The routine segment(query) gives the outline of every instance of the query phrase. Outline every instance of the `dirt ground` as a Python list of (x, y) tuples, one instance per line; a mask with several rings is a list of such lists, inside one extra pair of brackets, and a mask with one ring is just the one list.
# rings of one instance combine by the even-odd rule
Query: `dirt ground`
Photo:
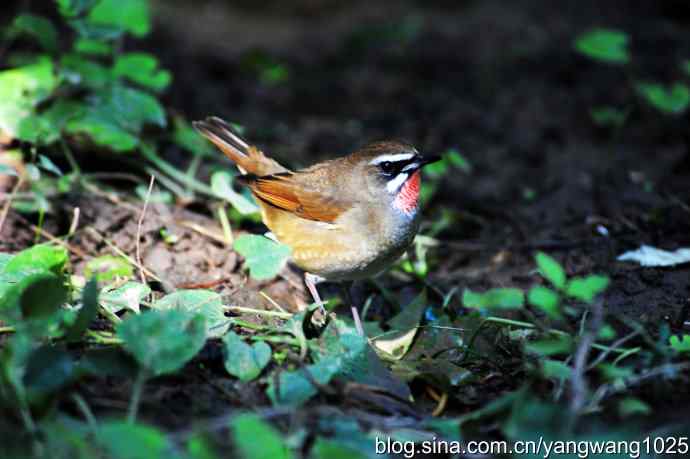
[[(690, 57), (690, 9), (685, 2), (514, 1), (410, 2), (312, 2), (304, 0), (287, 7), (273, 1), (268, 13), (259, 14), (247, 1), (231, 7), (217, 0), (197, 5), (161, 1), (155, 33), (143, 46), (156, 53), (176, 77), (163, 101), (193, 120), (212, 114), (243, 124), (247, 137), (293, 168), (349, 151), (369, 141), (386, 138), (408, 138), (423, 152), (439, 153), (455, 147), (473, 164), (472, 172), (444, 177), (438, 194), (426, 210), (423, 231), (440, 219), (443, 208), (452, 211), (452, 223), (438, 235), (442, 245), (431, 254), (436, 261), (427, 281), (441, 290), (506, 286), (529, 287), (535, 280), (533, 253), (540, 249), (560, 259), (569, 275), (604, 273), (613, 279), (603, 301), (610, 312), (644, 321), (653, 335), (664, 321), (678, 331), (682, 308), (690, 303), (690, 266), (656, 269), (615, 261), (618, 254), (645, 243), (667, 249), (690, 246), (690, 140), (688, 114), (667, 118), (640, 104), (627, 81), (631, 76), (622, 69), (593, 63), (571, 51), (573, 37), (592, 26), (616, 26), (632, 34), (633, 72), (636, 79), (648, 77), (670, 82), (679, 77), (676, 60)], [(221, 230), (205, 203), (195, 203), (185, 209), (153, 204), (146, 219), (142, 247), (144, 264), (173, 286), (211, 285), (237, 303), (260, 304), (259, 288), (295, 311), (308, 299), (295, 269), (273, 282), (260, 285), (243, 275), (238, 256), (216, 239), (193, 229), (192, 221), (219, 234)], [(259, 386), (241, 385), (224, 377), (220, 346), (210, 343), (181, 376), (159, 378), (147, 385), (141, 415), (174, 429), (184, 429), (191, 419), (221, 415), (230, 407), (270, 406)], [(139, 204), (118, 202), (111, 197), (73, 193), (57, 204), (44, 227), (49, 233), (65, 234), (75, 205), (82, 209), (80, 228), (91, 226), (129, 254), (134, 248)], [(110, 379), (83, 383), (83, 395), (99, 413), (126, 408), (131, 388)], [(24, 219), (11, 211), (0, 238), (0, 251), (15, 251), (33, 243), (34, 234)], [(591, 107), (607, 104), (631, 108), (629, 120), (619, 132), (594, 126), (588, 113)], [(288, 68), (288, 79), (278, 84), (262, 84), (250, 69), (252, 56), (268, 55)], [(91, 232), (81, 230), (69, 244), (88, 255), (109, 253), (109, 246)], [(688, 404), (690, 396), (685, 389), (656, 405)], [(158, 235), (163, 226), (180, 236), (180, 243), (169, 246)], [(187, 159), (172, 145), (165, 155), (178, 165), (186, 164)], [(487, 383), (475, 404), (505, 389)], [(374, 316), (385, 317), (389, 310), (382, 299), (375, 300)], [(404, 281), (386, 276), (381, 281), (386, 285), (411, 289)], [(448, 408), (450, 414), (468, 411), (472, 406), (456, 404)], [(77, 274), (85, 261), (72, 252)], [(97, 162), (85, 158), (85, 168), (98, 169)], [(327, 408), (315, 403), (304, 415)], [(113, 160), (110, 168), (127, 168), (126, 163)], [(359, 297), (373, 289), (362, 284)]]

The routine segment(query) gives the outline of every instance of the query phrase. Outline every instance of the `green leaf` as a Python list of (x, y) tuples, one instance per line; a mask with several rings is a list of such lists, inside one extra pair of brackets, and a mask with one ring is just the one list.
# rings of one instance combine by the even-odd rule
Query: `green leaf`
[(23, 383), (26, 388), (28, 397), (34, 399), (54, 393), (61, 389), (74, 380), (77, 376), (75, 361), (69, 353), (62, 346), (45, 345), (34, 350), (31, 354), (27, 361), (26, 371), (23, 378)]
[(229, 332), (223, 338), (225, 358), (224, 359), (224, 365), (229, 374), (236, 377), (245, 382), (250, 381), (258, 377), (262, 371), (270, 361), (271, 357), (271, 348), (265, 342), (261, 341), (257, 342), (250, 346), (244, 342), (240, 336), (233, 332)]
[(223, 171), (219, 171), (212, 174), (211, 179), (211, 187), (215, 195), (231, 203), (234, 208), (243, 215), (253, 214), (259, 211), (258, 206), (241, 194), (233, 190), (232, 186), (233, 176), (227, 172)]
[(677, 335), (672, 335), (669, 339), (669, 343), (672, 349), (680, 353), (690, 353), (690, 335), (685, 334), (680, 339)]
[(542, 252), (538, 252), (536, 256), (536, 261), (542, 276), (553, 284), (556, 288), (560, 290), (564, 289), (566, 282), (566, 274), (560, 263), (550, 256)]
[(68, 260), (67, 250), (62, 247), (43, 244), (39, 244), (31, 247), (20, 252), (7, 262), (3, 271), (8, 273), (17, 272), (28, 272), (49, 271), (57, 275), (61, 274)]
[(165, 436), (156, 428), (138, 424), (134, 424), (121, 421), (110, 421), (99, 425), (95, 438), (96, 442), (108, 453), (107, 457), (115, 459), (158, 459), (171, 457), (169, 453), (170, 446)]
[(147, 93), (118, 85), (114, 85), (107, 90), (101, 91), (88, 98), (85, 111), (69, 121), (66, 126), (66, 131), (73, 134), (84, 134), (88, 136), (96, 143), (110, 148), (115, 151), (130, 151), (139, 144), (138, 136), (145, 124), (154, 124), (164, 128), (166, 124), (165, 112), (157, 100)]
[(220, 338), (226, 333), (230, 325), (230, 321), (224, 314), (224, 309), (221, 295), (210, 290), (195, 289), (193, 290), (179, 290), (167, 295), (153, 303), (152, 308), (162, 310), (178, 310), (201, 314), (205, 318), (207, 327), (207, 336), (214, 338)]
[(463, 293), (463, 305), (468, 308), (477, 309), (521, 309), (524, 305), (524, 294), (522, 290), (515, 288), (495, 288), (483, 293), (479, 293), (466, 289)]
[(562, 314), (559, 307), (560, 305), (560, 296), (555, 292), (547, 287), (541, 286), (533, 286), (528, 293), (528, 302), (543, 312), (549, 317), (553, 319), (558, 319), (562, 317)]
[(92, 8), (99, 0), (56, 0), (61, 15), (67, 18), (77, 17), (82, 15)]
[(619, 367), (613, 364), (605, 362), (603, 362), (597, 365), (597, 369), (605, 380), (610, 381), (621, 380), (627, 378), (632, 377), (635, 373), (632, 368), (628, 367)]
[(40, 154), (38, 155), (39, 163), (39, 167), (47, 171), (52, 173), (57, 176), (62, 176), (63, 174), (61, 170), (54, 164), (54, 162), (44, 155)]
[(125, 349), (133, 355), (140, 365), (156, 375), (173, 372), (179, 369), (200, 351), (206, 340), (206, 322), (203, 315), (180, 310), (151, 310), (138, 315), (131, 315), (117, 327), (117, 335), (123, 340)]
[(0, 130), (11, 136), (16, 136), (21, 121), (32, 113), (37, 105), (50, 96), (58, 84), (51, 59), (46, 56), (41, 56), (32, 64), (0, 72), (0, 122)]
[(48, 271), (44, 271), (31, 274), (23, 279), (17, 284), (16, 289), (18, 296), (18, 303), (22, 313), (22, 317), (26, 318), (47, 317), (51, 315), (67, 301), (67, 290), (64, 284), (63, 279)]
[(568, 335), (558, 335), (551, 338), (543, 338), (539, 340), (525, 342), (525, 351), (534, 354), (542, 356), (549, 356), (567, 354), (571, 352), (573, 348), (573, 339)]
[[(318, 347), (314, 349), (314, 361), (338, 361), (338, 370), (334, 376), (340, 381), (349, 381), (374, 387), (405, 400), (411, 397), (409, 387), (402, 381), (395, 377), (370, 345), (366, 337), (358, 334), (354, 328), (341, 320), (337, 319), (330, 322), (319, 338)], [(408, 317), (399, 320), (409, 325), (401, 325), (402, 329), (400, 336), (406, 338), (408, 329), (417, 331), (417, 326), (411, 324), (417, 315), (413, 313)], [(408, 308), (415, 309), (415, 303), (419, 302), (426, 307), (426, 299), (421, 294)], [(408, 351), (405, 350), (395, 354), (394, 360)], [(419, 310), (419, 316), (423, 312), (423, 308)], [(420, 320), (417, 316), (417, 325)]]
[(16, 135), (21, 140), (41, 145), (48, 145), (60, 139), (62, 129), (68, 120), (79, 115), (82, 111), (84, 107), (78, 102), (70, 101), (61, 99), (51, 105), (45, 110), (28, 116), (20, 121)]
[(62, 56), (60, 62), (60, 75), (68, 82), (74, 85), (80, 86), (95, 90), (100, 90), (111, 84), (113, 80), (111, 70), (98, 62), (87, 58), (79, 54), (71, 53)]
[(274, 405), (285, 406), (298, 406), (305, 402), (318, 393), (318, 388), (314, 383), (321, 385), (328, 384), (333, 376), (341, 369), (342, 361), (336, 357), (325, 358), (312, 365), (307, 365), (295, 371), (291, 371), (281, 372), (277, 378), (271, 378), (266, 392)]
[(150, 28), (149, 6), (147, 0), (100, 0), (90, 12), (88, 16), (88, 21), (92, 24), (99, 26), (113, 27), (124, 31), (129, 32), (138, 37), (143, 37), (149, 32)]
[(123, 77), (140, 85), (160, 92), (170, 84), (172, 78), (170, 72), (158, 68), (158, 59), (152, 55), (145, 53), (125, 53), (117, 56), (114, 65), (113, 71), (115, 76)]
[(619, 30), (598, 28), (591, 30), (579, 36), (575, 41), (575, 49), (582, 54), (592, 59), (615, 64), (624, 64), (628, 62), (630, 58), (629, 52), (627, 47), (629, 39), (627, 34)]
[(92, 278), (87, 283), (82, 293), (82, 306), (78, 313), (76, 319), (66, 334), (66, 340), (73, 342), (80, 339), (92, 321), (96, 318), (98, 311), (98, 285), (96, 279)]
[(187, 442), (187, 457), (190, 459), (218, 459), (220, 458), (212, 447), (209, 440), (201, 433), (195, 433)]
[(609, 283), (609, 278), (605, 276), (595, 275), (591, 275), (583, 278), (580, 277), (569, 280), (565, 293), (569, 296), (590, 304), (594, 298), (608, 287)]
[(292, 459), (294, 456), (288, 447), (287, 443), (283, 440), (283, 436), (270, 425), (264, 421), (256, 414), (242, 414), (233, 418), (231, 422), (232, 435), (233, 443), (239, 452), (240, 457), (247, 459)]
[(679, 114), (684, 112), (690, 104), (690, 88), (684, 84), (677, 82), (668, 87), (655, 83), (639, 83), (635, 86), (638, 93), (651, 105), (663, 113), (668, 114)]
[(646, 403), (638, 398), (632, 397), (626, 397), (618, 402), (618, 412), (621, 417), (627, 417), (633, 415), (649, 415), (652, 411), (651, 407)]
[(102, 282), (109, 282), (119, 277), (130, 278), (135, 274), (132, 266), (125, 258), (111, 255), (104, 255), (92, 259), (87, 262), (84, 269), (84, 277), (89, 278), (96, 277), (97, 281)]
[(74, 45), (74, 50), (79, 53), (95, 55), (100, 56), (106, 56), (112, 53), (112, 46), (107, 42), (100, 40), (91, 39), (87, 38), (79, 38)]
[(263, 236), (251, 235), (242, 235), (234, 242), (234, 249), (244, 257), (246, 265), (249, 269), (251, 277), (258, 280), (269, 279), (274, 277), (278, 274), (285, 264), (290, 256), (291, 251), (288, 246), (275, 242)]
[(571, 367), (560, 361), (556, 360), (548, 359), (544, 359), (541, 363), (541, 371), (543, 376), (548, 379), (566, 379), (571, 377), (572, 371)]
[(21, 14), (15, 18), (9, 32), (11, 36), (23, 34), (35, 37), (41, 47), (50, 52), (57, 51), (58, 35), (56, 28), (50, 20), (42, 16), (27, 14)]
[(112, 313), (117, 313), (125, 309), (140, 313), (140, 303), (151, 293), (151, 289), (147, 285), (136, 282), (127, 282), (116, 289), (104, 289), (99, 297), (99, 304)]
[(622, 126), (625, 122), (627, 116), (626, 112), (611, 106), (602, 106), (590, 109), (590, 115), (594, 123), (599, 126), (611, 126), (615, 127)]
[(426, 291), (422, 291), (409, 305), (401, 308), (400, 312), (389, 321), (390, 332), (376, 339), (373, 343), (376, 348), (386, 353), (387, 356), (396, 360), (402, 359), (409, 350), (416, 335), (425, 310), (428, 305), (427, 300)]

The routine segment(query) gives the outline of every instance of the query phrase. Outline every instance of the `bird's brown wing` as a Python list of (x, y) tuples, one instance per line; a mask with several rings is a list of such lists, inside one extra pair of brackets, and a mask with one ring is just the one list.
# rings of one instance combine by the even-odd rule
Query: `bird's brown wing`
[(241, 181), (247, 185), (258, 198), (269, 204), (292, 213), (302, 218), (317, 221), (332, 223), (344, 212), (351, 208), (353, 203), (324, 193), (300, 181), (294, 173), (286, 172), (260, 177), (242, 176)]

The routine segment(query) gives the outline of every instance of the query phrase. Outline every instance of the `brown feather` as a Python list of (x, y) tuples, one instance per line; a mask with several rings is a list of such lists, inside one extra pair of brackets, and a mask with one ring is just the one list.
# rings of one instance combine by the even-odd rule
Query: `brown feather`
[(348, 203), (340, 202), (309, 188), (296, 179), (294, 174), (281, 173), (268, 176), (250, 178), (246, 176), (244, 181), (258, 198), (269, 204), (292, 213), (302, 218), (318, 221), (333, 223), (340, 215), (352, 206)]
[(233, 132), (232, 128), (229, 124), (217, 117), (209, 117), (202, 121), (196, 121), (192, 124), (201, 134), (213, 143), (230, 159), (236, 164), (242, 173), (254, 174), (260, 176), (287, 171), (287, 169), (272, 159), (267, 157), (258, 149), (254, 146), (250, 145), (239, 136)]

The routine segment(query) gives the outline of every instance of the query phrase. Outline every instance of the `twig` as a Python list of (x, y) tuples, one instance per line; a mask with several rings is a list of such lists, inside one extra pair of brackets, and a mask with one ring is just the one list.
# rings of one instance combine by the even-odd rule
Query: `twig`
[(53, 235), (47, 231), (29, 222), (29, 221), (19, 214), (16, 214), (16, 217), (25, 224), (29, 226), (33, 230), (50, 241), (55, 243), (63, 247), (75, 255), (83, 259), (88, 258), (88, 255), (80, 249)]
[(209, 238), (222, 244), (227, 244), (227, 240), (223, 236), (218, 234), (215, 232), (200, 225), (195, 222), (188, 220), (182, 220), (175, 222), (179, 225), (187, 228), (197, 232)]
[(591, 370), (606, 359), (611, 353), (613, 349), (616, 349), (629, 340), (638, 335), (639, 335), (639, 331), (636, 330), (614, 342), (611, 346), (612, 349), (601, 352), (594, 361), (593, 361), (588, 365), (587, 370)]
[(283, 313), (287, 313), (287, 311), (268, 295), (264, 292), (259, 290), (259, 294), (268, 301), (272, 305), (277, 309)]
[(676, 364), (664, 364), (645, 371), (637, 375), (625, 378), (621, 381), (616, 381), (600, 386), (592, 397), (589, 405), (589, 409), (595, 407), (605, 399), (611, 396), (624, 391), (632, 387), (637, 386), (648, 380), (661, 376), (666, 376), (670, 379), (679, 377), (678, 374), (674, 375), (673, 373), (680, 373), (681, 371), (690, 369), (690, 362), (683, 362)]
[(11, 192), (0, 213), (0, 233), (1, 233), (7, 216), (13, 200), (21, 186), (23, 185), (24, 180), (23, 176), (20, 176), (17, 182), (13, 188)]
[(161, 283), (166, 290), (173, 290), (172, 286), (132, 258), (111, 241), (103, 236), (96, 230), (90, 226), (85, 230), (94, 236), (100, 241), (104, 243), (116, 253), (141, 270), (149, 277)]
[(588, 384), (585, 376), (587, 361), (592, 348), (603, 322), (604, 313), (602, 301), (599, 299), (592, 304), (591, 311), (591, 319), (588, 328), (581, 337), (574, 355), (573, 371), (571, 378), (570, 423), (572, 428), (577, 417), (580, 413), (585, 404), (588, 391)]
[(226, 246), (230, 247), (234, 244), (234, 239), (231, 227), (227, 217), (226, 208), (223, 204), (222, 206), (218, 207), (217, 212), (218, 216), (223, 232)]
[(78, 225), (80, 217), (80, 208), (76, 206), (73, 210), (73, 217), (67, 235), (68, 238), (74, 234), (76, 232)]
[(141, 397), (146, 379), (146, 372), (144, 369), (140, 369), (137, 375), (136, 379), (134, 383), (133, 390), (128, 409), (127, 421), (131, 424), (135, 423), (138, 413)]
[(98, 427), (96, 419), (93, 413), (85, 399), (81, 395), (77, 393), (73, 393), (72, 398), (84, 417), (92, 432), (92, 434), (96, 432)]
[(276, 317), (285, 319), (289, 319), (293, 317), (293, 314), (284, 312), (263, 310), (255, 309), (246, 307), (238, 306), (226, 306), (223, 308), (231, 312), (248, 313), (255, 314), (270, 317)]
[[(136, 259), (139, 266), (143, 267), (143, 264), (141, 260), (141, 253), (140, 246), (141, 232), (143, 223), (146, 213), (152, 190), (155, 180), (154, 176), (151, 174), (149, 185), (144, 203), (144, 205), (139, 217), (135, 242), (136, 254)], [(140, 267), (140, 278), (142, 283), (146, 285), (146, 277), (144, 271)]]

